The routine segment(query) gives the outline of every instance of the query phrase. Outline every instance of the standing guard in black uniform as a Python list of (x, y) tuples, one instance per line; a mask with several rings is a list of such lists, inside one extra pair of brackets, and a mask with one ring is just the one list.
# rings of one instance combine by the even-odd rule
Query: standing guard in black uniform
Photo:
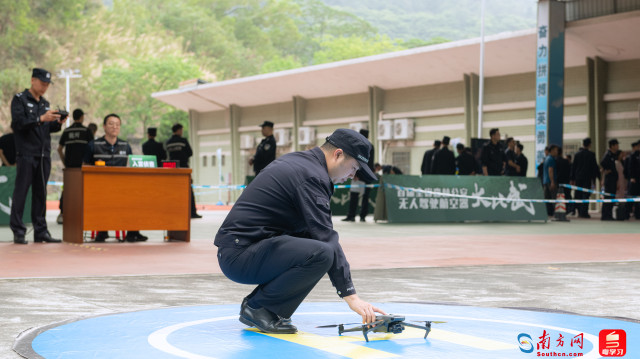
[[(121, 125), (121, 118), (116, 114), (109, 114), (103, 119), (103, 124), (105, 135), (102, 137), (89, 142), (84, 158), (84, 163), (92, 165), (99, 160), (104, 161), (106, 166), (119, 166), (126, 167), (128, 158), (132, 153), (129, 143), (119, 138), (118, 137)], [(145, 241), (149, 238), (143, 235), (138, 231), (128, 231), (125, 239), (129, 242)], [(97, 232), (95, 242), (104, 242), (108, 237), (108, 232)]]
[(471, 152), (469, 148), (465, 148), (464, 144), (458, 143), (456, 146), (456, 150), (458, 154), (455, 160), (456, 166), (458, 170), (458, 175), (476, 175), (476, 167), (477, 167), (475, 159)]
[(453, 153), (448, 147), (450, 142), (450, 138), (448, 136), (444, 136), (441, 143), (442, 144), (441, 148), (437, 150), (433, 156), (430, 173), (440, 175), (454, 175), (456, 171), (455, 158)]
[(34, 231), (34, 242), (61, 242), (61, 240), (52, 238), (48, 230), (46, 220), (46, 188), (51, 168), (51, 138), (50, 133), (60, 131), (62, 122), (66, 117), (50, 109), (50, 104), (43, 96), (51, 82), (51, 73), (43, 69), (34, 68), (32, 73), (31, 87), (15, 95), (11, 103), (12, 127), (15, 137), (16, 159), (17, 172), (12, 200), (10, 220), (10, 227), (14, 235), (14, 244), (28, 244), (25, 238), (26, 227), (23, 221), (23, 216), (28, 190), (32, 188), (32, 196), (31, 215)]
[[(168, 154), (169, 160), (177, 161), (180, 168), (189, 168), (189, 159), (193, 154), (192, 148), (191, 148), (187, 139), (183, 137), (183, 126), (180, 124), (175, 124), (172, 128), (173, 135), (166, 143), (166, 150)], [(197, 212), (194, 195), (192, 187), (190, 187), (191, 200), (191, 218), (203, 218)]]
[[(84, 157), (89, 141), (94, 139), (92, 132), (86, 127), (82, 123), (84, 119), (84, 112), (80, 109), (74, 109), (72, 116), (74, 121), (72, 125), (65, 129), (59, 141), (58, 152), (65, 168), (78, 168), (82, 167)], [(59, 205), (60, 213), (57, 219), (57, 224), (63, 224), (63, 194), (61, 194)]]
[[(601, 161), (600, 165), (602, 168), (604, 184), (604, 192), (614, 195), (612, 196), (605, 196), (605, 199), (610, 199), (614, 198), (617, 191), (618, 173), (615, 163), (618, 157), (619, 143), (617, 139), (613, 139), (609, 141), (609, 148)], [(603, 203), (601, 220), (605, 221), (608, 220), (613, 220), (612, 209), (613, 211), (613, 203)]]
[(421, 165), (421, 174), (424, 175), (431, 174), (432, 162), (434, 154), (435, 154), (440, 147), (441, 145), (441, 141), (439, 140), (435, 140), (432, 149), (425, 151)]
[[(582, 143), (583, 145), (575, 155), (572, 163), (570, 176), (571, 182), (575, 186), (588, 189), (595, 188), (595, 183), (596, 179), (600, 179), (600, 173), (598, 164), (594, 153), (590, 151), (591, 143), (591, 138), (585, 138)], [(581, 203), (576, 205), (579, 218), (590, 218), (588, 211), (588, 203)], [(575, 195), (576, 200), (588, 199), (590, 195), (588, 192), (576, 190)]]
[(490, 142), (484, 145), (481, 156), (483, 175), (488, 176), (499, 176), (503, 174), (504, 166), (506, 160), (504, 151), (502, 149), (500, 143), (500, 133), (498, 128), (494, 128), (490, 130)]
[(332, 224), (330, 202), (334, 189), (333, 185), (354, 177), (356, 170), (361, 169), (365, 180), (373, 181), (377, 178), (368, 166), (370, 150), (372, 146), (365, 137), (350, 129), (337, 129), (327, 140), (325, 144), (307, 151), (286, 154), (275, 161), (251, 182), (236, 202), (216, 235), (215, 244), (218, 248), (218, 260), (223, 273), (230, 279), (238, 283), (259, 285), (241, 302), (240, 321), (249, 326), (255, 326), (262, 332), (283, 334), (296, 332), (297, 328), (291, 323), (290, 317), (321, 278), (327, 273), (339, 296), (344, 299), (352, 310), (361, 315), (363, 324), (375, 321), (375, 313), (386, 314), (357, 296), (351, 277), (350, 268)]
[[(630, 197), (636, 197), (640, 196), (640, 141), (632, 143), (632, 153), (627, 158), (625, 169), (629, 179), (628, 190)], [(640, 219), (640, 202), (636, 202), (634, 203), (629, 203), (628, 210), (629, 214), (632, 210), (636, 219)]]
[(157, 128), (151, 127), (147, 129), (148, 141), (142, 145), (142, 151), (144, 155), (152, 155), (156, 157), (156, 163), (157, 167), (161, 167), (161, 162), (166, 159), (166, 152), (162, 143), (158, 142), (155, 140), (157, 133)]
[(526, 175), (528, 167), (528, 160), (526, 156), (525, 156), (523, 152), (524, 147), (519, 141), (516, 145), (515, 150), (516, 155), (515, 159), (515, 163), (519, 166), (520, 170), (520, 171), (517, 175), (517, 176), (526, 177)]
[(266, 121), (260, 126), (262, 129), (262, 135), (266, 137), (259, 143), (255, 155), (249, 159), (249, 164), (253, 165), (255, 176), (276, 158), (276, 142), (273, 133), (274, 122)]
[(504, 176), (518, 176), (521, 170), (520, 166), (516, 162), (516, 154), (515, 150), (516, 144), (515, 140), (510, 136), (506, 141), (507, 148), (504, 153), (505, 155), (505, 165)]

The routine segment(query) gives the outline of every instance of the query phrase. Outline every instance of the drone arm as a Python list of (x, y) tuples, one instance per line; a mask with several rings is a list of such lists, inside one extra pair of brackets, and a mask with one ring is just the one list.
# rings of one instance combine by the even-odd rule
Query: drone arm
[(410, 327), (421, 329), (425, 330), (425, 334), (424, 338), (426, 339), (429, 334), (431, 330), (431, 322), (426, 322), (424, 326), (423, 326), (412, 324), (405, 322), (404, 325)]

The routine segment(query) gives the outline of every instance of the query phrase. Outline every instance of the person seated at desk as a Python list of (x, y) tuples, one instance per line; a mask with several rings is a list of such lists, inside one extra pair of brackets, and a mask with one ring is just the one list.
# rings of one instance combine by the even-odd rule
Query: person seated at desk
[[(104, 161), (106, 166), (121, 166), (125, 167), (127, 165), (128, 157), (132, 152), (130, 145), (125, 141), (118, 138), (121, 125), (121, 118), (116, 114), (108, 114), (103, 121), (103, 125), (105, 134), (103, 137), (90, 141), (83, 161), (86, 164), (92, 165), (97, 161)], [(128, 242), (145, 241), (149, 238), (142, 235), (137, 231), (129, 231), (125, 238)], [(95, 242), (104, 242), (108, 236), (108, 232), (103, 231), (96, 234)]]

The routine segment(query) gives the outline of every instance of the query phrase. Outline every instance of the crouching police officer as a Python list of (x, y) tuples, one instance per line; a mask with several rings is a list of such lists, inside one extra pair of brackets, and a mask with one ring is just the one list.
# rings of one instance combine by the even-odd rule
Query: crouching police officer
[(364, 136), (350, 129), (338, 129), (328, 137), (326, 143), (311, 150), (283, 155), (262, 171), (244, 191), (227, 216), (216, 236), (215, 243), (218, 248), (218, 260), (223, 273), (230, 279), (238, 283), (259, 285), (242, 301), (239, 320), (244, 324), (257, 327), (260, 331), (270, 333), (294, 333), (298, 330), (291, 322), (290, 317), (321, 278), (327, 273), (339, 296), (344, 299), (352, 310), (361, 315), (363, 324), (374, 322), (376, 313), (387, 314), (359, 298), (352, 282), (349, 264), (338, 240), (338, 233), (333, 229), (330, 206), (334, 185), (354, 176), (360, 168), (366, 180), (372, 181), (377, 179), (367, 164), (372, 146)]
[(28, 190), (32, 188), (32, 197), (31, 214), (34, 231), (34, 242), (61, 242), (61, 240), (52, 238), (48, 230), (45, 217), (46, 213), (46, 188), (51, 168), (51, 138), (50, 133), (60, 131), (62, 118), (60, 114), (50, 109), (50, 104), (43, 96), (51, 82), (51, 73), (44, 69), (34, 68), (32, 73), (31, 88), (15, 95), (11, 104), (11, 111), (12, 119), (11, 126), (15, 135), (16, 161), (17, 170), (11, 208), (10, 227), (14, 234), (14, 244), (27, 244), (25, 237), (26, 227), (23, 221), (23, 216)]

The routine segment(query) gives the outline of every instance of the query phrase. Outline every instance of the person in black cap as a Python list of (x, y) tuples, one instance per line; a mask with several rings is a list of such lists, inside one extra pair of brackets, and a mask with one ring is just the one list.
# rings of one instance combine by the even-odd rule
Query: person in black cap
[(425, 152), (423, 156), (423, 160), (421, 166), (421, 174), (423, 175), (430, 174), (431, 172), (433, 156), (441, 146), (441, 141), (439, 140), (435, 140), (433, 144), (433, 148), (429, 150), (425, 151)]
[(264, 121), (265, 122), (259, 126), (262, 128), (262, 135), (266, 137), (264, 138), (257, 147), (255, 155), (249, 159), (249, 164), (253, 166), (256, 177), (259, 172), (272, 162), (276, 157), (276, 142), (273, 133), (274, 122)]
[[(350, 192), (349, 207), (347, 217), (342, 220), (344, 221), (351, 222), (355, 222), (356, 212), (358, 204), (359, 195), (362, 194), (362, 199), (360, 215), (360, 222), (366, 222), (366, 217), (369, 211), (369, 200), (371, 188), (367, 187), (364, 188), (360, 187), (351, 187)], [(354, 177), (352, 184), (359, 182), (366, 185), (370, 184), (371, 182), (361, 181), (364, 177), (361, 172), (363, 170), (359, 170)], [(374, 147), (372, 146), (370, 151), (368, 165), (371, 170), (374, 171)], [(358, 132), (366, 138), (368, 138), (369, 131), (366, 129), (360, 129)]]
[(161, 166), (161, 162), (166, 159), (166, 152), (162, 143), (158, 142), (155, 140), (157, 133), (157, 129), (153, 127), (147, 128), (148, 141), (142, 145), (142, 151), (144, 155), (151, 155), (156, 157), (157, 168)]
[[(93, 135), (89, 129), (82, 124), (84, 119), (84, 112), (79, 108), (74, 110), (72, 116), (74, 121), (72, 125), (65, 129), (59, 141), (58, 152), (65, 168), (78, 168), (82, 167), (83, 159), (89, 142), (93, 139)], [(57, 224), (63, 224), (63, 197), (61, 194), (59, 206), (60, 213), (57, 219)]]
[[(585, 138), (582, 142), (583, 145), (575, 155), (571, 167), (570, 179), (572, 184), (578, 187), (589, 189), (595, 188), (596, 179), (600, 179), (600, 170), (594, 153), (590, 151), (591, 143), (591, 138)], [(578, 216), (581, 218), (590, 218), (588, 211), (588, 204), (586, 203), (575, 204), (578, 211)], [(589, 199), (590, 194), (585, 191), (575, 190), (575, 200)]]
[(335, 185), (355, 176), (356, 171), (361, 170), (364, 181), (374, 181), (376, 177), (368, 165), (372, 145), (364, 136), (350, 129), (337, 129), (323, 145), (307, 151), (288, 153), (277, 159), (249, 184), (229, 213), (216, 235), (214, 244), (218, 247), (218, 259), (221, 270), (230, 279), (241, 284), (253, 284), (258, 286), (242, 301), (239, 321), (249, 326), (254, 326), (262, 332), (286, 334), (298, 331), (291, 321), (291, 317), (301, 303), (322, 277), (327, 273), (339, 296), (343, 298), (352, 310), (361, 315), (363, 324), (375, 321), (375, 313), (387, 314), (381, 310), (359, 298), (352, 281), (349, 265), (338, 239), (338, 233), (333, 229), (330, 204)]
[(25, 238), (26, 227), (23, 221), (23, 216), (27, 194), (30, 186), (32, 190), (32, 201), (31, 214), (34, 231), (34, 242), (61, 242), (61, 240), (52, 238), (48, 230), (45, 217), (46, 213), (46, 187), (51, 168), (51, 138), (50, 133), (60, 131), (62, 122), (67, 117), (50, 108), (50, 104), (43, 96), (51, 82), (51, 73), (43, 69), (34, 68), (32, 73), (31, 87), (15, 95), (11, 103), (12, 127), (15, 138), (17, 171), (11, 209), (10, 226), (14, 235), (14, 244), (28, 244)]
[[(618, 158), (619, 143), (617, 139), (612, 139), (608, 141), (609, 148), (601, 161), (600, 165), (602, 169), (604, 184), (604, 192), (608, 194), (612, 194), (612, 196), (605, 196), (605, 199), (614, 199), (617, 190), (618, 174), (615, 163)], [(601, 220), (613, 220), (613, 216), (612, 212), (613, 208), (613, 203), (603, 203)]]
[(437, 150), (433, 156), (430, 173), (440, 175), (454, 175), (456, 171), (455, 158), (453, 153), (448, 147), (450, 142), (450, 138), (448, 136), (444, 136), (441, 145), (440, 149)]
[[(168, 154), (169, 160), (177, 161), (180, 168), (189, 168), (189, 158), (194, 154), (187, 139), (183, 137), (183, 125), (176, 123), (172, 128), (173, 135), (166, 143), (166, 150)], [(193, 190), (190, 186), (191, 198), (190, 202), (191, 208), (191, 218), (197, 219), (203, 217), (197, 213), (197, 210)]]

